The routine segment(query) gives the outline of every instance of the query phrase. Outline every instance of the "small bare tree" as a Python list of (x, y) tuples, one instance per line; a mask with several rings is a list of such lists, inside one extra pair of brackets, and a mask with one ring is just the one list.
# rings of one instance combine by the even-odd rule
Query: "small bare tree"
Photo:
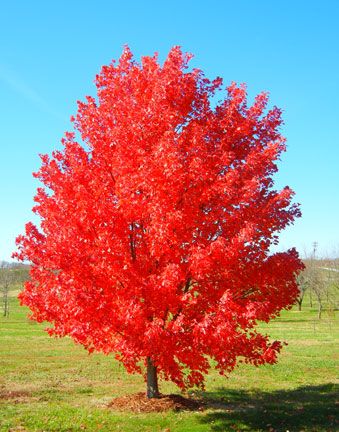
[(301, 311), (303, 299), (307, 290), (310, 286), (310, 282), (308, 273), (306, 267), (303, 272), (299, 273), (297, 277), (297, 281), (299, 289), (299, 295), (296, 301), (296, 302), (298, 306), (298, 310)]
[(0, 288), (2, 296), (3, 304), (3, 316), (5, 317), (9, 317), (9, 293), (10, 287), (12, 284), (14, 280), (14, 275), (13, 271), (10, 267), (9, 263), (3, 261), (0, 265)]
[(312, 272), (311, 283), (311, 288), (313, 293), (314, 293), (317, 300), (318, 306), (318, 319), (321, 319), (323, 307), (323, 299), (325, 294), (326, 296), (326, 291), (327, 287), (324, 279), (322, 274), (320, 270), (316, 268), (314, 268)]
[(312, 243), (312, 252), (308, 253), (304, 252), (305, 256), (304, 260), (305, 268), (302, 273), (298, 275), (298, 281), (300, 293), (299, 297), (297, 300), (299, 310), (301, 310), (301, 305), (306, 291), (309, 292), (312, 308), (312, 295), (316, 299), (318, 306), (318, 318), (321, 318), (323, 309), (325, 304), (326, 306), (328, 314), (338, 308), (337, 302), (339, 286), (339, 250), (332, 251), (328, 258), (319, 258), (316, 256), (317, 252), (317, 242)]
[(3, 317), (9, 317), (10, 307), (10, 303), (9, 299), (10, 295), (10, 288), (15, 285), (20, 284), (28, 278), (28, 270), (27, 266), (22, 266), (17, 264), (13, 264), (3, 261), (0, 264), (0, 292), (2, 297)]
[(338, 309), (338, 302), (339, 280), (339, 258), (335, 257), (339, 255), (337, 251), (337, 255), (332, 254), (332, 258), (325, 259), (323, 266), (321, 268), (326, 285), (326, 298), (328, 309), (333, 311)]
[(297, 302), (299, 310), (301, 310), (301, 306), (306, 290), (309, 290), (311, 306), (312, 308), (312, 294), (315, 295), (318, 305), (318, 319), (320, 319), (322, 314), (323, 306), (323, 302), (324, 296), (328, 287), (327, 286), (321, 266), (321, 260), (318, 260), (316, 256), (318, 244), (317, 242), (313, 242), (312, 247), (312, 252), (309, 254), (305, 253), (305, 258), (304, 260), (305, 268), (302, 273), (298, 277), (300, 294)]

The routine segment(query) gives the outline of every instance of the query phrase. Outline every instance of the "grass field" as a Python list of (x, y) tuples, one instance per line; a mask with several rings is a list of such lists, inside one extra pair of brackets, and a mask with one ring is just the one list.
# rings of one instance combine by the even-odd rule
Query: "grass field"
[[(240, 366), (228, 380), (213, 372), (207, 379), (206, 392), (194, 392), (194, 396), (203, 398), (207, 403), (207, 408), (200, 412), (174, 412), (145, 414), (137, 413), (123, 413), (110, 410), (105, 406), (113, 397), (145, 390), (145, 385), (141, 377), (128, 375), (112, 358), (101, 355), (88, 355), (85, 350), (68, 339), (52, 339), (43, 331), (43, 327), (26, 319), (27, 310), (18, 306), (17, 299), (11, 298), (10, 318), (0, 318), (0, 431), (153, 431), (160, 432), (195, 431), (312, 431), (316, 432), (337, 430), (335, 414), (337, 382), (336, 374), (338, 321), (334, 313), (324, 312), (322, 321), (316, 319), (316, 311), (307, 306), (301, 313), (295, 310), (283, 313), (282, 317), (265, 326), (271, 336), (288, 342), (281, 355), (278, 365), (256, 368), (249, 366)], [(178, 389), (171, 384), (161, 382), (161, 392), (166, 393), (178, 393)]]

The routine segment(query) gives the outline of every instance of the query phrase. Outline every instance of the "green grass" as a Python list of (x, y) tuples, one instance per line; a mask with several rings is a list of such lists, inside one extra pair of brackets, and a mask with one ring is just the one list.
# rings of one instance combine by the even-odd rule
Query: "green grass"
[[(302, 312), (294, 310), (283, 313), (281, 317), (267, 325), (261, 326), (274, 338), (287, 341), (288, 345), (281, 354), (278, 365), (257, 367), (243, 365), (235, 370), (228, 380), (214, 372), (207, 377), (205, 392), (193, 392), (195, 396), (204, 398), (208, 408), (201, 412), (175, 412), (144, 414), (116, 412), (106, 408), (105, 404), (115, 396), (144, 391), (145, 385), (141, 377), (136, 375), (127, 375), (121, 366), (109, 356), (87, 354), (85, 350), (68, 339), (51, 339), (43, 330), (44, 326), (29, 321), (26, 317), (27, 310), (18, 306), (17, 300), (12, 298), (9, 318), (0, 318), (0, 431), (153, 431), (173, 432), (182, 431), (294, 431), (335, 431), (336, 362), (339, 358), (336, 346), (338, 332), (338, 322), (333, 312), (324, 312), (322, 321), (316, 319), (316, 310), (306, 306)], [(171, 383), (161, 383), (161, 392), (166, 393), (179, 392)]]

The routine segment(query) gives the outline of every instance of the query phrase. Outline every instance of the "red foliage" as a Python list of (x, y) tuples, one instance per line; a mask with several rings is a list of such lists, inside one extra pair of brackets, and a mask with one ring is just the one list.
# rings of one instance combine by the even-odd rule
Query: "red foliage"
[(209, 82), (200, 70), (188, 71), (189, 56), (182, 53), (179, 47), (174, 47), (161, 67), (156, 56), (142, 58), (141, 64), (135, 62), (129, 49), (125, 49), (118, 63), (105, 66), (96, 78), (97, 98), (87, 97), (87, 102), (79, 102), (78, 114), (72, 120), (83, 141), (79, 144), (74, 133), (65, 133), (62, 151), (54, 151), (51, 157), (43, 154), (41, 169), (34, 175), (45, 185), (36, 192), (34, 212), (42, 219), (39, 229), (31, 223), (26, 225), (26, 234), (18, 237), (16, 258), (32, 262), (31, 277), (20, 297), (21, 303), (31, 308), (33, 320), (52, 322), (49, 334), (71, 337), (89, 350), (115, 354), (129, 372), (142, 372), (140, 365), (150, 356), (161, 375), (182, 387), (201, 385), (213, 359), (221, 374), (230, 372), (239, 360), (256, 365), (275, 362), (282, 345), (255, 331), (256, 321), (267, 321), (292, 304), (298, 295), (295, 274), (303, 267), (294, 248), (284, 253), (269, 254), (270, 245), (277, 243), (277, 234), (301, 214), (297, 205), (291, 203), (293, 193), (288, 186), (279, 192), (274, 190), (272, 176), (277, 170), (276, 162), (285, 148), (285, 139), (280, 135), (281, 111), (276, 107), (266, 112), (267, 94), (257, 96), (253, 105), (247, 107), (245, 86), (230, 85), (223, 101), (214, 107), (210, 99), (222, 85), (221, 78)]

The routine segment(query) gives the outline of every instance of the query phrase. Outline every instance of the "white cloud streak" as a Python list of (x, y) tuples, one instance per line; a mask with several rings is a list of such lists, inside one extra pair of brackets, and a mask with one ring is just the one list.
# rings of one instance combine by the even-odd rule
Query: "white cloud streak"
[(29, 101), (41, 110), (60, 119), (65, 120), (65, 116), (62, 115), (54, 110), (37, 92), (16, 74), (12, 71), (0, 64), (0, 79), (3, 83), (9, 87), (22, 97)]

